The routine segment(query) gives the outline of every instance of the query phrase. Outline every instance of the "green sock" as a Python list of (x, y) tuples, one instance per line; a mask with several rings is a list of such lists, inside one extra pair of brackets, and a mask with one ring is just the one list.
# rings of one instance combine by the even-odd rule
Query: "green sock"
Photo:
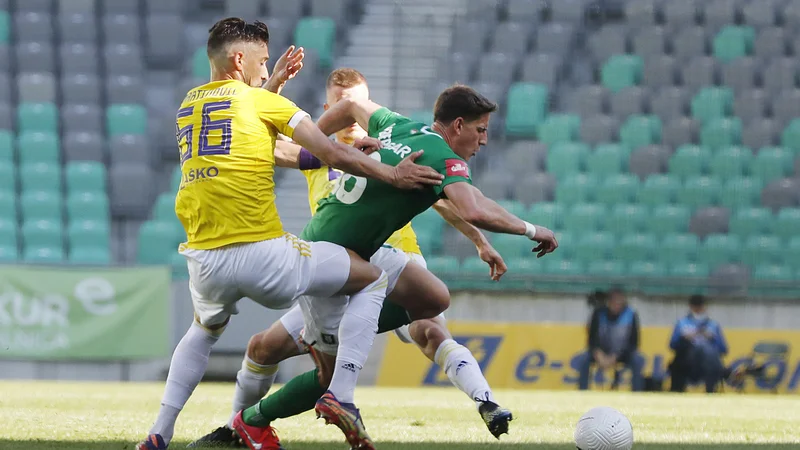
[(314, 408), (316, 401), (327, 391), (318, 382), (318, 369), (310, 371), (295, 377), (286, 384), (282, 388), (253, 406), (246, 409), (242, 412), (243, 421), (248, 425), (260, 427), (266, 427), (274, 420), (293, 416)]

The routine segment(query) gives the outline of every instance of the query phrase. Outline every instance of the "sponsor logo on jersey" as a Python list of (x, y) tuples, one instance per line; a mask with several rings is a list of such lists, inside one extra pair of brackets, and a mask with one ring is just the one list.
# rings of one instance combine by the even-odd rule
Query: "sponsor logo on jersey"
[(468, 178), (470, 177), (469, 172), (468, 166), (464, 161), (457, 159), (446, 159), (446, 176), (458, 176)]
[(385, 129), (379, 132), (378, 138), (381, 142), (382, 148), (388, 149), (392, 151), (400, 157), (404, 158), (411, 153), (411, 149), (409, 146), (398, 143), (392, 142), (392, 136), (394, 125), (394, 123)]
[(209, 179), (217, 177), (219, 174), (219, 169), (215, 166), (192, 168), (187, 171), (183, 173), (181, 187), (182, 189), (184, 185), (199, 181), (203, 181)]

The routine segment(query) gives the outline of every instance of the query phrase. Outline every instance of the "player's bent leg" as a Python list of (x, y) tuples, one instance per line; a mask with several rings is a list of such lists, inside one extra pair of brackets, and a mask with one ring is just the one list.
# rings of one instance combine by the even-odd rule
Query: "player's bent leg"
[(407, 265), (401, 274), (388, 300), (406, 310), (411, 320), (431, 319), (445, 311), (450, 306), (450, 295), (446, 285), (433, 274), (421, 266), (412, 262)]

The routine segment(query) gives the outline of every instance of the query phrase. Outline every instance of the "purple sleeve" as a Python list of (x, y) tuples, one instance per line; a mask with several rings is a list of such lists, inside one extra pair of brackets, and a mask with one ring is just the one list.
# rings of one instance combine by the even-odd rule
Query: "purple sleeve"
[(315, 156), (305, 148), (301, 148), (298, 158), (298, 161), (300, 170), (311, 170), (318, 169), (322, 167), (322, 162)]

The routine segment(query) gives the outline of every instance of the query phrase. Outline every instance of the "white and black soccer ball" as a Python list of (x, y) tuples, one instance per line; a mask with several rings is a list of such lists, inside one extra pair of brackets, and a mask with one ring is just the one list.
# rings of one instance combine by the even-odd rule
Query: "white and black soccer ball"
[(575, 443), (578, 450), (630, 450), (633, 445), (633, 433), (632, 426), (627, 417), (620, 412), (610, 407), (597, 407), (591, 409), (582, 416), (577, 424), (574, 436)]

